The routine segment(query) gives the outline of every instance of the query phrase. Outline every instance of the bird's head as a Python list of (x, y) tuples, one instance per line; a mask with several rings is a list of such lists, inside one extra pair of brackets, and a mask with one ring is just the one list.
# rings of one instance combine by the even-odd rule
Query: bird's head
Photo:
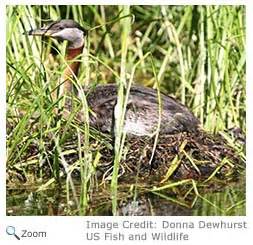
[(38, 36), (42, 36), (54, 38), (61, 41), (67, 40), (69, 43), (69, 48), (75, 48), (79, 47), (83, 45), (84, 39), (84, 37), (87, 33), (87, 31), (76, 22), (74, 20), (64, 19), (62, 20), (52, 22), (49, 24), (38, 29), (30, 30), (28, 33), (28, 35)]

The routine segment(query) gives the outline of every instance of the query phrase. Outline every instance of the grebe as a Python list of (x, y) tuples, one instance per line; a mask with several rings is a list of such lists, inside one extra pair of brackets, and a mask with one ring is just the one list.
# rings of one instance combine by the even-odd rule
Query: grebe
[[(145, 136), (150, 136), (157, 130), (159, 117), (158, 114), (159, 107), (157, 95), (157, 91), (153, 89), (140, 86), (132, 86), (130, 90), (124, 124), (124, 130), (128, 135)], [(72, 20), (65, 19), (65, 20), (56, 21), (41, 28), (29, 31), (28, 35), (50, 37), (61, 41), (68, 40), (66, 55), (66, 60), (69, 64), (65, 70), (63, 75), (64, 83), (64, 93), (72, 93), (73, 87), (70, 77), (77, 76), (80, 62), (73, 60), (82, 53), (84, 46), (84, 38), (87, 33), (85, 29), (76, 22)], [(98, 129), (103, 132), (112, 132), (113, 128), (114, 110), (117, 100), (117, 86), (112, 84), (106, 85), (97, 85), (94, 89), (90, 89), (87, 98), (88, 105), (92, 112), (89, 117), (90, 125)], [(159, 134), (172, 134), (180, 132), (196, 132), (199, 128), (199, 121), (189, 109), (173, 98), (163, 94), (161, 95), (162, 107), (160, 129)]]

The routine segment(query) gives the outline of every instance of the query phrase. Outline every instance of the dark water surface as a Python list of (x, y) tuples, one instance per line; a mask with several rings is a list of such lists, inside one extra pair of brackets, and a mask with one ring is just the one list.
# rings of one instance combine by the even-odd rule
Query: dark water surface
[[(173, 201), (167, 200), (171, 197), (164, 198), (152, 193), (137, 194), (136, 198), (129, 197), (119, 200), (118, 204), (119, 208), (119, 215), (148, 215), (171, 216), (196, 216), (209, 215), (207, 216), (224, 215), (239, 216), (246, 215), (245, 192), (245, 186), (242, 180), (240, 182), (215, 191), (209, 190), (197, 198), (192, 208), (186, 207), (181, 204), (177, 204)], [(66, 188), (62, 188), (58, 186), (37, 192), (38, 188), (34, 186), (26, 186), (15, 188), (7, 187), (7, 209), (6, 211), (8, 216), (51, 215), (80, 215), (78, 205), (79, 200), (80, 186), (75, 185), (76, 193), (76, 197), (73, 195), (68, 196), (66, 192)], [(86, 215), (112, 215), (111, 210), (111, 204), (108, 193), (94, 192), (93, 195), (94, 199), (86, 213)]]

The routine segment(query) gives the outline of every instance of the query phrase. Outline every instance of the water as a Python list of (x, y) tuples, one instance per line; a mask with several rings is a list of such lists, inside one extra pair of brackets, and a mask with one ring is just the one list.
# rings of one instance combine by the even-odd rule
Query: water
[[(215, 191), (211, 188), (207, 190), (203, 190), (201, 197), (198, 197), (192, 209), (182, 205), (186, 203), (189, 207), (193, 200), (181, 200), (182, 196), (173, 194), (166, 196), (167, 200), (149, 192), (147, 193), (139, 193), (135, 199), (131, 194), (129, 197), (129, 192), (120, 192), (119, 195), (120, 198), (118, 202), (119, 208), (119, 215), (135, 215), (186, 216), (219, 216), (223, 215), (238, 216), (246, 215), (245, 188), (243, 181), (235, 184), (228, 184), (224, 189), (223, 187)], [(66, 188), (62, 188), (59, 184), (42, 191), (37, 192), (38, 187), (33, 185), (16, 188), (7, 188), (7, 215), (11, 216), (44, 215), (80, 215), (78, 206), (80, 189), (80, 185), (75, 184), (76, 197), (72, 194), (67, 195)], [(108, 189), (94, 191), (89, 207), (86, 212), (87, 215), (112, 215), (111, 210), (110, 197)], [(181, 201), (181, 205), (175, 203), (173, 199)], [(170, 198), (173, 200), (168, 200)]]

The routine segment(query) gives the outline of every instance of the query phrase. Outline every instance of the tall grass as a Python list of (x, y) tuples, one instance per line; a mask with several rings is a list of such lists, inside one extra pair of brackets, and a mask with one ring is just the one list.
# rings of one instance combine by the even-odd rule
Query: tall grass
[[(73, 18), (89, 30), (86, 48), (81, 57), (82, 63), (79, 76), (73, 83), (81, 92), (81, 86), (111, 83), (118, 83), (118, 98), (115, 114), (116, 121), (114, 131), (114, 163), (111, 187), (113, 213), (117, 215), (118, 173), (125, 135), (122, 130), (128, 82), (156, 88), (159, 83), (159, 91), (176, 97), (189, 107), (200, 120), (205, 130), (212, 132), (223, 132), (232, 143), (232, 137), (225, 132), (231, 128), (240, 128), (245, 133), (245, 61), (245, 8), (240, 6), (102, 6), (7, 6), (7, 32), (6, 39), (7, 69), (6, 79), (7, 93), (7, 170), (18, 169), (30, 180), (30, 167), (40, 166), (39, 179), (43, 183), (59, 182), (62, 177), (60, 168), (68, 151), (65, 147), (66, 142), (74, 134), (78, 135), (78, 146), (79, 158), (74, 167), (81, 167), (82, 187), (80, 199), (75, 198), (81, 214), (85, 214), (89, 204), (89, 194), (96, 189), (94, 167), (100, 157), (91, 153), (89, 121), (86, 121), (82, 127), (73, 120), (80, 109), (87, 116), (88, 110), (84, 93), (81, 100), (76, 102), (68, 121), (57, 117), (54, 112), (55, 108), (63, 110), (63, 98), (53, 99), (52, 93), (59, 89), (59, 80), (65, 67), (64, 56), (66, 45), (53, 40), (29, 37), (23, 33), (50, 20)], [(67, 166), (65, 170), (68, 174), (66, 187), (69, 199), (77, 194), (75, 188), (71, 181), (72, 169)], [(48, 182), (44, 180), (45, 172), (43, 168), (47, 164), (51, 169), (54, 177)]]
[[(129, 38), (131, 18), (125, 18), (121, 20), (122, 31), (121, 42), (121, 55), (120, 76), (120, 80), (117, 82), (118, 86), (118, 97), (114, 112), (115, 123), (114, 128), (114, 141), (115, 139), (114, 148), (114, 152), (115, 156), (114, 159), (113, 172), (111, 184), (112, 206), (112, 211), (115, 216), (117, 213), (117, 187), (119, 166), (124, 144), (125, 138), (125, 134), (123, 131), (125, 114), (125, 110), (127, 103), (128, 98), (124, 95), (127, 87), (127, 76), (126, 78), (127, 72), (126, 68), (127, 58), (127, 54), (129, 43)], [(124, 6), (119, 8), (119, 11), (122, 12), (122, 16), (129, 16), (130, 12), (130, 6)]]

